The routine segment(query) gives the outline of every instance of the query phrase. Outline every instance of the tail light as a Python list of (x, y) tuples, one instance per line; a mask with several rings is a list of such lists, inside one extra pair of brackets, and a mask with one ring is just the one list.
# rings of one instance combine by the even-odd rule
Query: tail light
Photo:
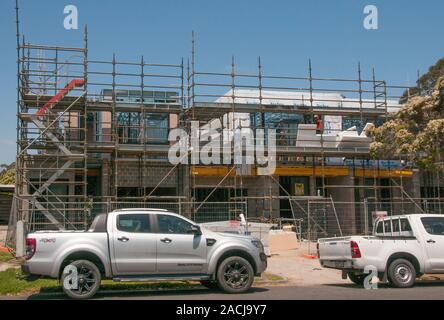
[(353, 241), (350, 242), (351, 250), (351, 254), (352, 258), (361, 258), (361, 252), (357, 242)]
[(36, 239), (32, 238), (26, 238), (26, 248), (25, 259), (27, 260), (31, 259), (34, 255), (36, 250)]
[(316, 247), (317, 249), (317, 256), (320, 260), (320, 253), (319, 244), (318, 242)]

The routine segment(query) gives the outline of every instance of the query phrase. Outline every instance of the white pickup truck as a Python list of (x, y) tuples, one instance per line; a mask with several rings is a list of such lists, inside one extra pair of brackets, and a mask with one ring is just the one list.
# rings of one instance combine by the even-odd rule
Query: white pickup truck
[(373, 236), (356, 236), (320, 239), (318, 243), (318, 255), (322, 267), (342, 270), (342, 275), (344, 279), (348, 276), (350, 280), (357, 284), (362, 285), (368, 274), (364, 272), (366, 267), (376, 267), (380, 281), (389, 283), (395, 287), (406, 288), (414, 286), (416, 279), (424, 274), (444, 274), (444, 215), (422, 214), (413, 214), (411, 215), (386, 217), (378, 220), (374, 224)]

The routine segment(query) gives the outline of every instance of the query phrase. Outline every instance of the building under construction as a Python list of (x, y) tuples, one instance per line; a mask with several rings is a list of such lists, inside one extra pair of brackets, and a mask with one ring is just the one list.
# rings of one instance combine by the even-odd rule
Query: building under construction
[[(382, 124), (390, 113), (402, 107), (399, 97), (407, 88), (387, 84), (373, 73), (366, 78), (358, 65), (355, 79), (324, 78), (308, 64), (298, 75), (276, 75), (265, 72), (260, 58), (253, 62), (257, 71), (249, 74), (238, 72), (235, 58), (231, 59), (231, 72), (201, 71), (196, 60), (193, 34), (191, 57), (166, 64), (147, 62), (143, 56), (137, 61), (121, 61), (117, 53), (109, 60), (101, 60), (88, 50), (88, 33), (85, 27), (83, 47), (66, 47), (32, 44), (18, 36), (17, 151), (17, 182), (11, 221), (25, 220), (30, 230), (47, 229), (85, 229), (93, 215), (120, 207), (158, 207), (167, 208), (201, 222), (235, 219), (239, 213), (244, 213), (250, 221), (277, 222), (287, 219), (299, 222), (305, 231), (314, 235), (329, 235), (370, 232), (373, 216), (379, 211), (395, 214), (441, 210), (439, 178), (423, 175), (407, 159), (372, 159), (368, 150), (372, 141), (371, 128)], [(168, 140), (171, 130), (179, 127), (190, 133), (192, 121), (198, 121), (201, 128), (215, 120), (226, 121), (231, 131), (247, 129), (273, 129), (276, 133), (276, 169), (273, 175), (258, 175), (259, 166), (232, 161), (228, 164), (170, 164), (167, 154), (175, 141)], [(255, 142), (257, 138), (254, 134), (248, 138)]]

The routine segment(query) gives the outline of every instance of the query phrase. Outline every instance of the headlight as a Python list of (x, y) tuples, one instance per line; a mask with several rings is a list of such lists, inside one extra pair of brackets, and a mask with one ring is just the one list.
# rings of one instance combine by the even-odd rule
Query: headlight
[(253, 240), (251, 241), (254, 246), (255, 246), (262, 252), (264, 251), (264, 247), (261, 241), (259, 240)]

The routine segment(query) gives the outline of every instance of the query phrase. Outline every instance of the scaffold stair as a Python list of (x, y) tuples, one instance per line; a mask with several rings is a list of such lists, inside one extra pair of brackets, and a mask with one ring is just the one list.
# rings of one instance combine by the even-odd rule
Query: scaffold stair
[(38, 110), (36, 114), (39, 116), (43, 115), (47, 110), (52, 108), (54, 106), (68, 94), (69, 92), (77, 87), (81, 87), (84, 85), (85, 81), (82, 79), (73, 79), (62, 89), (47, 102), (43, 107)]
[[(40, 131), (40, 135), (45, 135), (60, 151), (62, 155), (69, 158), (32, 194), (33, 199), (33, 203), (38, 210), (54, 225), (60, 229), (65, 229), (64, 225), (55, 217), (53, 213), (40, 202), (37, 198), (44, 196), (45, 191), (49, 191), (50, 186), (58, 180), (65, 172), (69, 168), (77, 161), (84, 159), (84, 154), (73, 153), (61, 140), (62, 136), (53, 125), (56, 120), (47, 126), (40, 120), (42, 116), (59, 102), (73, 89), (84, 85), (84, 80), (80, 79), (75, 79), (71, 81), (61, 90), (54, 96), (41, 108), (34, 114), (27, 114), (25, 117), (31, 121)], [(62, 218), (64, 222), (69, 221), (63, 212), (57, 208), (54, 207), (57, 212)]]

